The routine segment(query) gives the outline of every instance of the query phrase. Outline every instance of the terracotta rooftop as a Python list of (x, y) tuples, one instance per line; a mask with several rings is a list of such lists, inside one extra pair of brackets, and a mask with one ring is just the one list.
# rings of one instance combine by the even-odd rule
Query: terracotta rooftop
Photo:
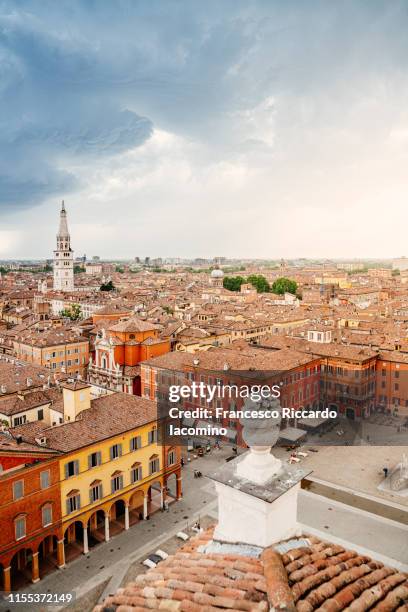
[(52, 427), (48, 426), (42, 421), (35, 421), (14, 427), (11, 431), (14, 436), (18, 434), (22, 435), (24, 441), (35, 444), (36, 438), (46, 437), (46, 447), (65, 452), (67, 452), (84, 447), (120, 434), (140, 426), (157, 421), (157, 404), (151, 400), (124, 393), (115, 393), (110, 395), (103, 396), (91, 401), (91, 408), (81, 412), (77, 420), (68, 422)]
[(23, 391), (29, 388), (40, 387), (47, 383), (49, 377), (51, 377), (51, 373), (48, 369), (15, 359), (16, 358), (3, 356), (0, 360), (0, 385), (3, 386), (2, 396), (5, 395)]
[(141, 612), (146, 609), (188, 612), (209, 612), (217, 610), (243, 610), (252, 611), (285, 610), (303, 612), (321, 611), (334, 612), (346, 609), (350, 612), (358, 612), (369, 609), (381, 612), (408, 612), (408, 575), (395, 570), (356, 552), (312, 537), (292, 540), (266, 549), (256, 556), (249, 556), (244, 550), (211, 552), (212, 528), (192, 540), (156, 567), (139, 576), (95, 608), (93, 612)]
[(152, 323), (144, 321), (138, 317), (133, 316), (128, 319), (111, 326), (109, 329), (115, 332), (124, 332), (128, 333), (137, 332), (142, 332), (155, 330), (160, 328), (158, 326)]
[(37, 407), (51, 405), (54, 410), (63, 413), (63, 401), (61, 392), (56, 388), (40, 390), (36, 389), (28, 390), (22, 395), (21, 394), (7, 395), (3, 398), (0, 395), (0, 414), (8, 416), (18, 414)]
[(223, 370), (226, 363), (231, 370), (254, 370), (267, 372), (274, 371), (288, 370), (305, 365), (314, 359), (313, 355), (287, 348), (276, 351), (270, 351), (260, 348), (247, 345), (243, 348), (239, 348), (240, 345), (233, 345), (229, 347), (212, 348), (207, 351), (196, 354), (171, 352), (148, 360), (142, 363), (150, 366), (175, 370), (182, 369), (187, 366), (192, 366), (198, 358), (200, 369), (217, 370)]

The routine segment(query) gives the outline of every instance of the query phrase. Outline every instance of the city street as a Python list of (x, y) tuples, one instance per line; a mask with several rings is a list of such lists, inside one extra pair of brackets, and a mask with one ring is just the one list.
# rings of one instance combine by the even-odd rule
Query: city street
[[(204, 476), (210, 473), (231, 454), (231, 449), (225, 447), (219, 450), (215, 450), (201, 458), (194, 459), (183, 468), (183, 498), (178, 502), (171, 504), (168, 511), (155, 513), (148, 521), (140, 522), (129, 529), (112, 538), (109, 542), (103, 542), (97, 546), (87, 555), (83, 555), (73, 561), (64, 568), (47, 575), (37, 583), (29, 586), (21, 591), (25, 593), (76, 593), (76, 604), (70, 605), (69, 609), (87, 612), (82, 600), (91, 591), (101, 592), (108, 587), (109, 593), (117, 589), (127, 574), (130, 566), (135, 563), (139, 564), (140, 557), (144, 558), (159, 548), (166, 550), (165, 543), (179, 531), (188, 529), (200, 518), (212, 514), (215, 518), (216, 504), (214, 485)], [(0, 605), (1, 610), (41, 610), (45, 607), (32, 605), (11, 605), (4, 603)], [(201, 470), (203, 478), (194, 478), (194, 469)], [(91, 596), (92, 605), (96, 603)], [(46, 610), (52, 609), (47, 605)], [(180, 545), (183, 541), (177, 540)]]

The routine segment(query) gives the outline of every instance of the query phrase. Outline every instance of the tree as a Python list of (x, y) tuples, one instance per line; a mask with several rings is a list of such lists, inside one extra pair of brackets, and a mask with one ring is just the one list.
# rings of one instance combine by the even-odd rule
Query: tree
[(263, 293), (268, 292), (270, 291), (270, 287), (269, 283), (266, 278), (262, 275), (251, 275), (247, 277), (247, 282), (253, 285), (256, 289), (258, 293)]
[(74, 265), (73, 272), (74, 270), (74, 274), (78, 274), (83, 272), (84, 270), (81, 266), (77, 265)]
[(81, 308), (79, 304), (73, 304), (73, 305), (66, 309), (62, 310), (61, 314), (62, 316), (70, 319), (73, 321), (75, 321), (81, 318)]
[(246, 279), (241, 276), (231, 276), (233, 277), (226, 276), (223, 280), (223, 287), (231, 291), (240, 291), (241, 286), (244, 282), (245, 284), (245, 280)]
[(113, 284), (112, 280), (108, 281), (110, 282), (104, 283), (100, 286), (100, 291), (106, 291), (106, 292), (115, 290), (115, 286)]
[(297, 290), (297, 283), (294, 281), (285, 277), (279, 277), (272, 285), (272, 292), (277, 294), (282, 295), (287, 292), (295, 295)]

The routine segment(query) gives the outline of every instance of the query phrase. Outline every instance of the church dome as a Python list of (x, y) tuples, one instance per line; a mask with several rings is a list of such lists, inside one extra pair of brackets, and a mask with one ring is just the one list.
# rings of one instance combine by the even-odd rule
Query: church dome
[(217, 269), (212, 270), (211, 274), (211, 278), (223, 278), (224, 276), (224, 272), (220, 269), (217, 268)]

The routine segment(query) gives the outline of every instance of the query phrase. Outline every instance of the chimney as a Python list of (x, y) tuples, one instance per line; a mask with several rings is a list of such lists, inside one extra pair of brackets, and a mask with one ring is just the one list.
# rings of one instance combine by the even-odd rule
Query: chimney
[[(268, 547), (278, 542), (298, 535), (300, 528), (297, 522), (297, 500), (302, 481), (310, 472), (295, 466), (283, 463), (271, 454), (271, 448), (278, 440), (280, 433), (281, 416), (275, 419), (240, 419), (243, 429), (243, 437), (249, 448), (247, 452), (219, 468), (219, 469), (208, 477), (214, 481), (218, 498), (218, 524), (214, 532), (214, 540), (229, 543), (241, 543), (263, 547)], [(248, 399), (245, 403), (245, 410), (272, 410), (281, 413), (280, 403), (276, 398), (255, 403)]]

